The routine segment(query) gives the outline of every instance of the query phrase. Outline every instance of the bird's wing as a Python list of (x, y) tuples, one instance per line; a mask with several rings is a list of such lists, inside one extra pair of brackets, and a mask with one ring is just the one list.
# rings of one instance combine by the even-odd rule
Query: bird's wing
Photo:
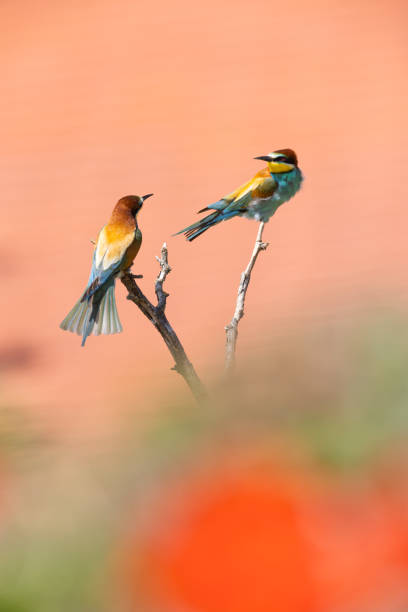
[(92, 295), (111, 277), (117, 273), (129, 247), (132, 243), (135, 237), (135, 230), (127, 231), (122, 228), (117, 228), (114, 226), (104, 226), (99, 234), (94, 253), (92, 268), (90, 277), (87, 288), (82, 298), (83, 300), (88, 298)]
[(99, 235), (95, 250), (95, 266), (98, 271), (105, 271), (119, 266), (128, 248), (132, 243), (135, 237), (135, 230), (133, 227), (130, 231), (121, 227), (117, 227), (112, 225), (108, 225), (103, 228)]
[[(239, 214), (241, 211), (244, 212), (252, 201), (260, 199), (271, 198), (277, 187), (277, 183), (266, 167), (260, 171), (251, 179), (239, 187), (234, 191), (215, 202), (198, 211), (200, 213), (209, 210), (215, 210), (224, 216), (227, 213)], [(184, 228), (188, 230), (192, 228)], [(195, 223), (194, 225), (190, 227), (195, 227)]]
[(245, 210), (251, 201), (259, 199), (266, 199), (271, 197), (277, 188), (277, 183), (266, 168), (259, 172), (249, 181), (224, 198), (227, 204), (224, 211), (238, 210), (240, 209)]

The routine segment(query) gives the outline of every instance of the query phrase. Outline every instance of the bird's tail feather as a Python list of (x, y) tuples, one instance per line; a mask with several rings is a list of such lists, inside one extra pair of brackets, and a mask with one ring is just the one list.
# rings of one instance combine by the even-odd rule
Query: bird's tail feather
[(84, 345), (88, 336), (92, 333), (95, 335), (104, 334), (112, 334), (121, 332), (122, 328), (117, 311), (114, 290), (114, 284), (110, 284), (100, 297), (95, 294), (88, 300), (82, 301), (82, 297), (75, 305), (62, 322), (60, 326), (63, 329), (77, 334), (82, 336), (82, 345)]
[(114, 285), (110, 285), (100, 303), (98, 319), (93, 330), (93, 335), (120, 333), (123, 329), (121, 324), (119, 318), (116, 306), (115, 294), (114, 289)]
[(181, 230), (174, 235), (176, 235), (184, 233), (188, 241), (192, 241), (204, 232), (224, 219), (224, 217), (220, 211), (215, 211), (217, 212), (212, 213), (201, 219), (197, 222)]

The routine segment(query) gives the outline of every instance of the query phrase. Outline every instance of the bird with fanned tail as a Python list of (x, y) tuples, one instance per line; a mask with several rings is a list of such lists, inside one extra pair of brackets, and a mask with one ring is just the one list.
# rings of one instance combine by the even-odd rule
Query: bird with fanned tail
[(199, 221), (179, 231), (176, 235), (184, 233), (188, 241), (192, 241), (210, 228), (219, 223), (237, 216), (244, 217), (262, 222), (267, 222), (280, 206), (294, 196), (300, 188), (303, 177), (298, 165), (296, 153), (291, 149), (280, 149), (265, 155), (254, 158), (268, 162), (267, 166), (255, 174), (253, 178), (216, 202), (200, 210), (199, 212), (213, 211)]
[(90, 334), (114, 334), (122, 331), (122, 326), (118, 316), (115, 299), (115, 279), (121, 272), (130, 268), (141, 246), (142, 240), (142, 235), (137, 222), (137, 216), (142, 207), (145, 200), (153, 194), (148, 194), (142, 197), (131, 195), (121, 198), (117, 203), (113, 211), (109, 223), (102, 228), (99, 234), (94, 251), (92, 267), (87, 287), (79, 300), (61, 323), (60, 328), (82, 336), (82, 346), (84, 346), (87, 338)]

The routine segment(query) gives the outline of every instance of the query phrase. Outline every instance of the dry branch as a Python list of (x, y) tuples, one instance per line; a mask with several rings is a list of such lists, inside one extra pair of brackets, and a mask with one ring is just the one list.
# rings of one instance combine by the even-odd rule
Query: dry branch
[(231, 373), (235, 365), (235, 358), (236, 344), (238, 336), (238, 325), (244, 314), (245, 300), (247, 291), (251, 277), (252, 270), (254, 266), (259, 253), (268, 247), (268, 243), (262, 242), (262, 236), (264, 228), (264, 223), (260, 222), (255, 245), (251, 257), (246, 269), (241, 275), (234, 315), (230, 323), (225, 328), (226, 332), (225, 367), (227, 373)]
[(163, 288), (164, 282), (171, 269), (168, 263), (168, 254), (166, 242), (164, 243), (161, 252), (161, 256), (156, 258), (160, 265), (160, 270), (155, 283), (155, 291), (157, 299), (157, 306), (153, 305), (143, 293), (135, 281), (135, 278), (140, 278), (140, 276), (134, 275), (127, 271), (122, 274), (121, 280), (128, 291), (128, 299), (135, 303), (142, 312), (151, 322), (161, 335), (175, 362), (173, 369), (179, 373), (184, 379), (198, 402), (202, 403), (206, 397), (206, 391), (193, 366), (188, 358), (182, 345), (177, 335), (168, 320), (165, 314), (166, 303), (168, 295)]

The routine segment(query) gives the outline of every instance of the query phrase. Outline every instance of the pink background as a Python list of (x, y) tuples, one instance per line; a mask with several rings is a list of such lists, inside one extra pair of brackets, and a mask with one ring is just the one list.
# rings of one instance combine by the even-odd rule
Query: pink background
[(265, 230), (270, 246), (257, 265), (240, 334), (240, 355), (254, 355), (266, 331), (335, 316), (362, 316), (375, 303), (407, 306), (407, 100), (407, 3), (398, 0), (278, 3), (269, 1), (146, 2), (103, 0), (66, 2), (3, 0), (0, 10), (2, 27), (1, 166), (2, 222), (0, 226), (1, 311), (1, 363), (7, 374), (2, 383), (3, 394), (72, 424), (94, 422), (115, 411), (115, 402), (136, 390), (138, 400), (164, 386), (185, 393), (183, 381), (170, 371), (172, 362), (155, 330), (126, 298), (123, 286), (117, 286), (117, 303), (125, 333), (111, 337), (91, 338), (83, 350), (79, 338), (58, 329), (59, 323), (82, 292), (88, 276), (94, 239), (120, 196), (153, 192), (139, 218), (144, 240), (134, 271), (145, 274), (140, 286), (151, 296), (157, 267), (155, 259), (164, 240), (168, 241), (170, 265), (168, 314), (194, 363), (208, 381), (222, 366), (225, 325), (232, 316), (237, 282), (254, 243), (256, 224), (239, 219), (217, 227), (192, 244), (170, 235), (196, 219), (195, 211), (237, 187), (261, 167), (251, 158), (281, 147), (295, 148), (306, 179), (301, 193), (281, 209)]

